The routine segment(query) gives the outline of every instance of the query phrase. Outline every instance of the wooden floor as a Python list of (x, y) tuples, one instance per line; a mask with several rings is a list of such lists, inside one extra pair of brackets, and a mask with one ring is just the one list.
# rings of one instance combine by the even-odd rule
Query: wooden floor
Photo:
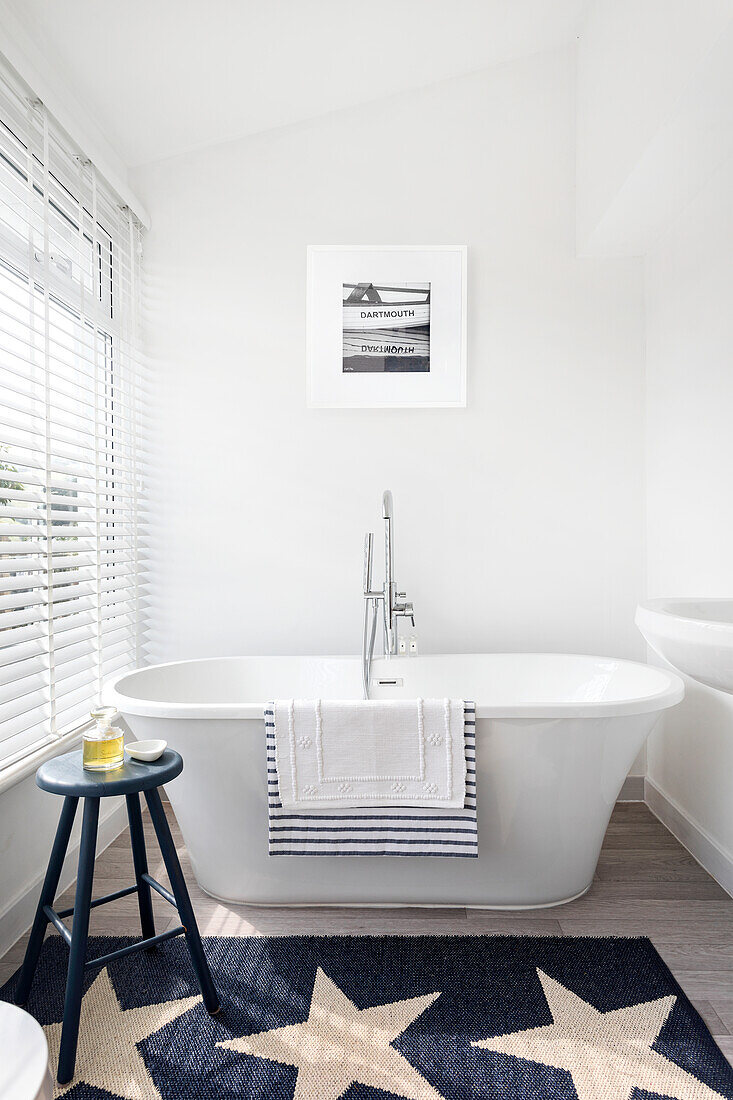
[[(203, 893), (195, 883), (175, 819), (169, 815), (202, 935), (261, 935), (349, 933), (441, 933), (448, 934), (499, 933), (537, 935), (648, 935), (710, 1028), (724, 1054), (733, 1062), (733, 900), (692, 858), (642, 803), (624, 803), (617, 806), (609, 827), (593, 887), (585, 897), (559, 908), (528, 912), (496, 912), (460, 909), (272, 909), (222, 904)], [(126, 831), (98, 857), (95, 869), (95, 895), (113, 891), (133, 882), (129, 840)], [(92, 910), (91, 934), (138, 935), (137, 901), (134, 895)], [(22, 962), (25, 936), (0, 961), (0, 985)], [(145, 823), (151, 873), (162, 882), (167, 882), (148, 818)], [(158, 895), (153, 895), (158, 932), (178, 923), (177, 914)], [(73, 905), (72, 891), (66, 891), (57, 907)]]

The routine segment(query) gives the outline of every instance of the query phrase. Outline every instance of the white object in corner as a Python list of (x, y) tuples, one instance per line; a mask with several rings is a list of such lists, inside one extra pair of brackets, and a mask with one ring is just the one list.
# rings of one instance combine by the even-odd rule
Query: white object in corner
[(652, 649), (677, 670), (706, 685), (733, 694), (733, 599), (705, 598), (659, 598), (648, 600), (638, 606), (635, 618), (636, 625)]
[(4, 1051), (0, 1064), (0, 1096), (5, 1100), (51, 1100), (53, 1093), (53, 1082), (49, 1068), (48, 1044), (42, 1027), (31, 1015), (18, 1006), (0, 1001), (0, 1050)]

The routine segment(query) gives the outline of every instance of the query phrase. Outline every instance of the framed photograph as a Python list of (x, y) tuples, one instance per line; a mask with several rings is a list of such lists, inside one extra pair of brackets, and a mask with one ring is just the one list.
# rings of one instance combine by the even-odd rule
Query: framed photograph
[(317, 408), (440, 407), (463, 407), (466, 403), (466, 246), (309, 246), (307, 278), (307, 342), (308, 406)]

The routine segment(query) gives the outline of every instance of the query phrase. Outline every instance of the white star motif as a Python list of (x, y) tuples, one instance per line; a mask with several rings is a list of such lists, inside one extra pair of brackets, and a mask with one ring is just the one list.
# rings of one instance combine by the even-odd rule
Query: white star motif
[(297, 1067), (298, 1073), (293, 1100), (336, 1100), (355, 1082), (411, 1100), (444, 1100), (440, 1095), (391, 1043), (440, 996), (438, 992), (360, 1010), (319, 967), (316, 975), (308, 1018), (303, 1022), (217, 1043), (219, 1047)]
[(570, 1072), (579, 1100), (629, 1100), (635, 1088), (675, 1100), (722, 1100), (720, 1094), (652, 1048), (676, 1001), (673, 995), (606, 1012), (598, 1010), (538, 969), (538, 974), (553, 1020), (551, 1024), (472, 1042), (473, 1046), (561, 1069)]
[[(54, 1096), (59, 1097), (81, 1082), (129, 1100), (163, 1100), (136, 1045), (186, 1012), (202, 1000), (200, 995), (122, 1010), (105, 967), (98, 975), (83, 997), (80, 1024), (75, 1077), (65, 1085), (56, 1084)], [(62, 1022), (43, 1027), (48, 1040), (51, 1067), (55, 1067), (58, 1059)]]

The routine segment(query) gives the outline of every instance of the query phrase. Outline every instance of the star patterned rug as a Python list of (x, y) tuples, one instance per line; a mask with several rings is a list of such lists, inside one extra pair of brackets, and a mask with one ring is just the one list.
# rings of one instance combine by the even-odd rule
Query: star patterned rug
[[(168, 941), (155, 951), (122, 958), (86, 977), (75, 1078), (55, 1093), (76, 1100), (386, 1100), (501, 1100), (733, 1100), (733, 1072), (695, 1010), (648, 939), (467, 936), (351, 936), (206, 939), (205, 946), (222, 1004), (221, 1013), (211, 1018), (203, 1007), (182, 939)], [(54, 1066), (59, 1048), (67, 952), (58, 936), (47, 938), (27, 1009), (44, 1025)], [(103, 954), (130, 942), (119, 938), (93, 937), (89, 953)], [(15, 977), (0, 990), (0, 998), (11, 1000)]]

